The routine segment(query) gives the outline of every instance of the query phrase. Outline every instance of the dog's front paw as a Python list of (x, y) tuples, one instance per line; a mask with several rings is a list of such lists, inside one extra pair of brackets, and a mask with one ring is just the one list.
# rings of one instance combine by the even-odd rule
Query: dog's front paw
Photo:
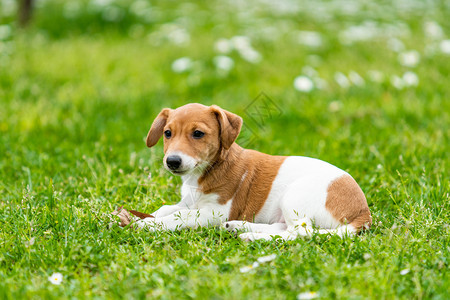
[(155, 229), (157, 225), (154, 218), (152, 217), (150, 217), (136, 221), (132, 226), (138, 229), (145, 229), (151, 231), (155, 231)]
[(238, 238), (244, 241), (251, 242), (249, 241), (254, 241), (255, 239), (254, 235), (252, 234), (254, 233), (248, 232), (250, 233), (245, 233), (239, 234)]
[(259, 240), (264, 240), (269, 241), (273, 240), (276, 236), (276, 235), (264, 233), (246, 232), (248, 233), (243, 233), (239, 235), (239, 238), (244, 241), (248, 241), (249, 242)]
[(222, 225), (222, 227), (226, 229), (226, 230), (231, 232), (235, 232), (239, 230), (245, 230), (245, 222), (243, 221), (227, 221), (229, 222), (224, 222)]

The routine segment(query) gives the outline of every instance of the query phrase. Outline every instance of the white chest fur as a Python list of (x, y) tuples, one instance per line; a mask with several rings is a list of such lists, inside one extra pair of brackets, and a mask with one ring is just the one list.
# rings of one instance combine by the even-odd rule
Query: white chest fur
[(190, 174), (182, 177), (183, 183), (181, 189), (182, 200), (181, 201), (184, 205), (190, 209), (211, 209), (220, 212), (228, 217), (231, 206), (232, 201), (229, 201), (224, 205), (219, 204), (219, 195), (215, 194), (216, 193), (205, 194), (200, 191), (198, 183), (199, 176)]

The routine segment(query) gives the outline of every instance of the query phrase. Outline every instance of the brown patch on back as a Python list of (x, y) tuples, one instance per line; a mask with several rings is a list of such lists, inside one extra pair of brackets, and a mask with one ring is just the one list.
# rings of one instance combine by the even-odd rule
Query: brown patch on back
[(199, 180), (200, 189), (204, 193), (215, 193), (219, 195), (219, 203), (224, 204), (229, 200), (233, 199), (231, 210), (227, 220), (244, 220), (253, 221), (254, 217), (262, 208), (268, 196), (279, 169), (286, 157), (268, 155), (252, 150), (246, 150), (234, 143), (226, 153), (224, 158), (215, 163), (213, 167), (204, 174)]
[(332, 215), (335, 218), (342, 224), (349, 224), (355, 227), (358, 232), (362, 229), (370, 227), (372, 223), (372, 219), (364, 193), (354, 179), (348, 175), (343, 175), (330, 184), (327, 191), (326, 208)]

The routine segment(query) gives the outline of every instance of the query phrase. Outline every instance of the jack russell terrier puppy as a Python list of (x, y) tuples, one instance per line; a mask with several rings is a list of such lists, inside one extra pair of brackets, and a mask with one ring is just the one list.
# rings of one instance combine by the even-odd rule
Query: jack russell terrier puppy
[(244, 240), (270, 240), (274, 237), (290, 240), (300, 236), (310, 235), (315, 232), (336, 234), (340, 236), (354, 234), (371, 225), (371, 216), (364, 193), (354, 179), (346, 172), (326, 162), (312, 158), (297, 156), (274, 156), (243, 148), (234, 142), (239, 134), (243, 123), (242, 118), (215, 105), (209, 106), (193, 103), (174, 109), (165, 108), (158, 115), (151, 126), (146, 141), (147, 147), (153, 147), (164, 134), (164, 165), (166, 169), (182, 178), (181, 201), (174, 205), (165, 205), (153, 213), (154, 218), (149, 217), (137, 222), (139, 228), (145, 227), (151, 230), (175, 230), (187, 227), (210, 226), (222, 225), (230, 231), (244, 231), (238, 236)]

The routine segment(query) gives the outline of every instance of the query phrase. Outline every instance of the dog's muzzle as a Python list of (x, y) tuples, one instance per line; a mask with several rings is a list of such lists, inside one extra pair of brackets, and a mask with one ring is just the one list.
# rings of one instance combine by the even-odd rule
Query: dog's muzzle
[(181, 165), (182, 164), (182, 160), (180, 156), (176, 155), (172, 155), (168, 157), (167, 156), (166, 163), (167, 167), (172, 170), (174, 171), (178, 169)]

